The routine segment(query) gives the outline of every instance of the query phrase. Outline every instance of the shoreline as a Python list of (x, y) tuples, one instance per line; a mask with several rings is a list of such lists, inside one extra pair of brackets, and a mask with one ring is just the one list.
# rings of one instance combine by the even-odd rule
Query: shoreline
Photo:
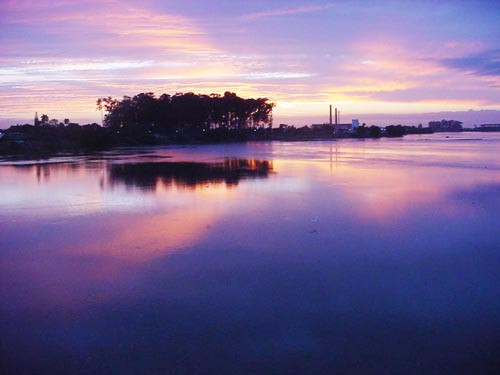
[[(404, 138), (406, 134), (399, 136), (389, 136), (385, 135), (376, 137), (358, 137), (351, 134), (342, 134), (344, 135), (314, 136), (284, 136), (252, 137), (245, 139), (226, 139), (219, 141), (202, 140), (194, 138), (186, 138), (179, 142), (172, 141), (168, 142), (147, 143), (121, 144), (110, 145), (106, 147), (99, 148), (91, 147), (87, 148), (83, 147), (52, 149), (40, 149), (40, 147), (32, 149), (28, 149), (30, 145), (22, 143), (17, 144), (21, 152), (13, 153), (3, 153), (2, 144), (10, 141), (4, 141), (0, 143), (0, 162), (35, 161), (42, 161), (57, 157), (73, 157), (97, 155), (104, 152), (110, 152), (130, 149), (178, 146), (216, 145), (246, 143), (249, 142), (312, 142), (348, 140), (377, 140), (383, 138)], [(419, 133), (422, 135), (448, 133), (452, 134), (461, 133), (490, 133), (496, 131), (488, 131), (472, 129), (465, 129), (459, 132), (451, 132)]]

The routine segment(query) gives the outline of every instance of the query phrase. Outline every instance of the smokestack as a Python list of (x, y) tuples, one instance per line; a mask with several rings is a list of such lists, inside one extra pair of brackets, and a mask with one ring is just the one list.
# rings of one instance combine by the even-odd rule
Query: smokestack
[(336, 107), (335, 109), (335, 125), (339, 124), (338, 123), (338, 112)]
[(329, 124), (332, 125), (332, 105), (330, 105), (330, 113), (329, 120)]

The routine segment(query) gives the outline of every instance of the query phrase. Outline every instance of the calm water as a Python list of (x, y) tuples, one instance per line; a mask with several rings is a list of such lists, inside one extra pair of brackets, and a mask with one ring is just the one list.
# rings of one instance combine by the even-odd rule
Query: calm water
[(198, 374), (322, 373), (349, 374), (488, 374), (500, 370), (500, 134), (459, 134), (414, 135), (398, 139), (281, 143), (260, 143), (125, 150), (84, 157), (55, 158), (45, 162), (0, 163), (0, 304), (1, 364), (3, 373), (50, 374)]

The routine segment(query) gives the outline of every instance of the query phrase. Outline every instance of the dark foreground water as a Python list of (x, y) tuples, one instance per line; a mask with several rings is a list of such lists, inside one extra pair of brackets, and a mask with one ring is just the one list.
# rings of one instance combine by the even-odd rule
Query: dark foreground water
[(55, 158), (43, 163), (0, 164), (0, 298), (1, 368), (3, 374), (416, 374), (495, 374), (500, 368), (500, 134), (461, 134), (412, 135), (403, 139), (347, 140), (333, 142), (261, 143), (127, 150), (86, 157)]

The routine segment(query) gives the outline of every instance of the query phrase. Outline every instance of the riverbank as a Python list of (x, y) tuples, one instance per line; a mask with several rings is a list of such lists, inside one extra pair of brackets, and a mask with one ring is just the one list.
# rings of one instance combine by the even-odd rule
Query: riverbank
[[(139, 130), (125, 130), (119, 131), (94, 124), (80, 126), (76, 125), (62, 126), (33, 126), (29, 125), (13, 126), (5, 131), (0, 139), (0, 158), (9, 160), (30, 159), (43, 159), (58, 155), (80, 155), (122, 147), (201, 144), (215, 144), (254, 141), (282, 141), (286, 142), (301, 141), (313, 141), (347, 139), (358, 139), (390, 137), (402, 137), (408, 134), (430, 134), (434, 132), (429, 128), (419, 128), (399, 125), (382, 128), (375, 126), (366, 127), (361, 125), (353, 132), (335, 132), (331, 126), (326, 125), (321, 128), (311, 128), (307, 127), (297, 128), (292, 127), (229, 129), (222, 128), (197, 131), (187, 131), (179, 130), (169, 134), (155, 133)], [(462, 129), (467, 132), (478, 131), (476, 132), (492, 131), (483, 129)]]
[(406, 134), (423, 133), (429, 133), (428, 129), (421, 129), (398, 126), (388, 127), (384, 130), (375, 126), (357, 128), (355, 132), (334, 132), (332, 127), (314, 128), (305, 127), (255, 128), (233, 129), (224, 128), (210, 129), (193, 129), (189, 130), (181, 129), (168, 133), (155, 133), (142, 129), (124, 129), (118, 130), (101, 126), (97, 124), (60, 126), (33, 126), (29, 125), (13, 126), (5, 131), (0, 139), (0, 157), (15, 159), (30, 159), (45, 158), (62, 153), (83, 154), (96, 151), (109, 150), (117, 147), (167, 145), (198, 144), (210, 144), (255, 141), (302, 141), (329, 140), (349, 138), (377, 138), (385, 136), (394, 137), (400, 137)]

